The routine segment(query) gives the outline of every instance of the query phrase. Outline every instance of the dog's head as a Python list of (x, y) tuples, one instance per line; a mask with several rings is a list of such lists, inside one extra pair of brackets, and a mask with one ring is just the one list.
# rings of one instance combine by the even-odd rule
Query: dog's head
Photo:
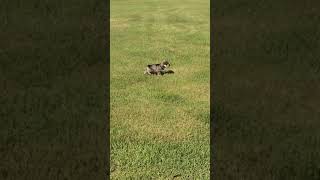
[(164, 60), (161, 64), (162, 67), (166, 68), (170, 67), (170, 63), (166, 60)]

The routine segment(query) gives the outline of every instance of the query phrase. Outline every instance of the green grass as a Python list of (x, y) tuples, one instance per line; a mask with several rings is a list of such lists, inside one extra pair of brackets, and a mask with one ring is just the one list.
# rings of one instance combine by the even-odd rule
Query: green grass
[[(184, 1), (180, 0), (167, 1), (145, 0), (130, 1), (124, 0), (111, 0), (111, 32), (110, 36), (111, 44), (111, 158), (111, 179), (148, 179), (152, 178), (163, 179), (169, 179), (175, 176), (184, 179), (209, 179), (209, 100), (210, 52), (209, 25), (209, 0), (203, 0), (199, 1), (193, 0)], [(160, 77), (156, 76), (146, 76), (142, 73), (147, 64), (160, 62), (164, 58), (170, 59), (171, 68), (176, 74), (168, 74)]]

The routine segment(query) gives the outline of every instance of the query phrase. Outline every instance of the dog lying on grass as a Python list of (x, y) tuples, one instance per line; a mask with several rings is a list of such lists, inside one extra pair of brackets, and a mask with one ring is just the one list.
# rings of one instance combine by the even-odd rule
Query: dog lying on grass
[(147, 65), (146, 70), (145, 68), (144, 74), (149, 75), (154, 75), (154, 74), (158, 75), (162, 75), (168, 73), (168, 74), (173, 73), (175, 72), (171, 70), (167, 70), (168, 67), (170, 67), (170, 63), (166, 60), (165, 60), (159, 64), (153, 64)]

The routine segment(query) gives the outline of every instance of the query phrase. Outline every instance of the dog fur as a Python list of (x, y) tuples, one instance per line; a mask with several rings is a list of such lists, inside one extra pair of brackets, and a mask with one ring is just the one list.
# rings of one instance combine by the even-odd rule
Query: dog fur
[(166, 73), (175, 73), (171, 70), (166, 70), (169, 66), (170, 68), (170, 63), (166, 60), (165, 60), (159, 64), (151, 64), (147, 65), (146, 70), (145, 68), (144, 74), (149, 75), (154, 75), (154, 74), (158, 75), (162, 75)]

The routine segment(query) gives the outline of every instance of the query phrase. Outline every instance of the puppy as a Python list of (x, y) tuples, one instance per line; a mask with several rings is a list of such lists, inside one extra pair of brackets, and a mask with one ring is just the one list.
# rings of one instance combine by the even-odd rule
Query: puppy
[(154, 74), (158, 75), (162, 75), (166, 73), (175, 73), (172, 70), (166, 71), (166, 68), (170, 67), (170, 63), (166, 60), (163, 61), (163, 62), (159, 64), (155, 64), (147, 65), (146, 70), (145, 68), (144, 74), (150, 75)]

